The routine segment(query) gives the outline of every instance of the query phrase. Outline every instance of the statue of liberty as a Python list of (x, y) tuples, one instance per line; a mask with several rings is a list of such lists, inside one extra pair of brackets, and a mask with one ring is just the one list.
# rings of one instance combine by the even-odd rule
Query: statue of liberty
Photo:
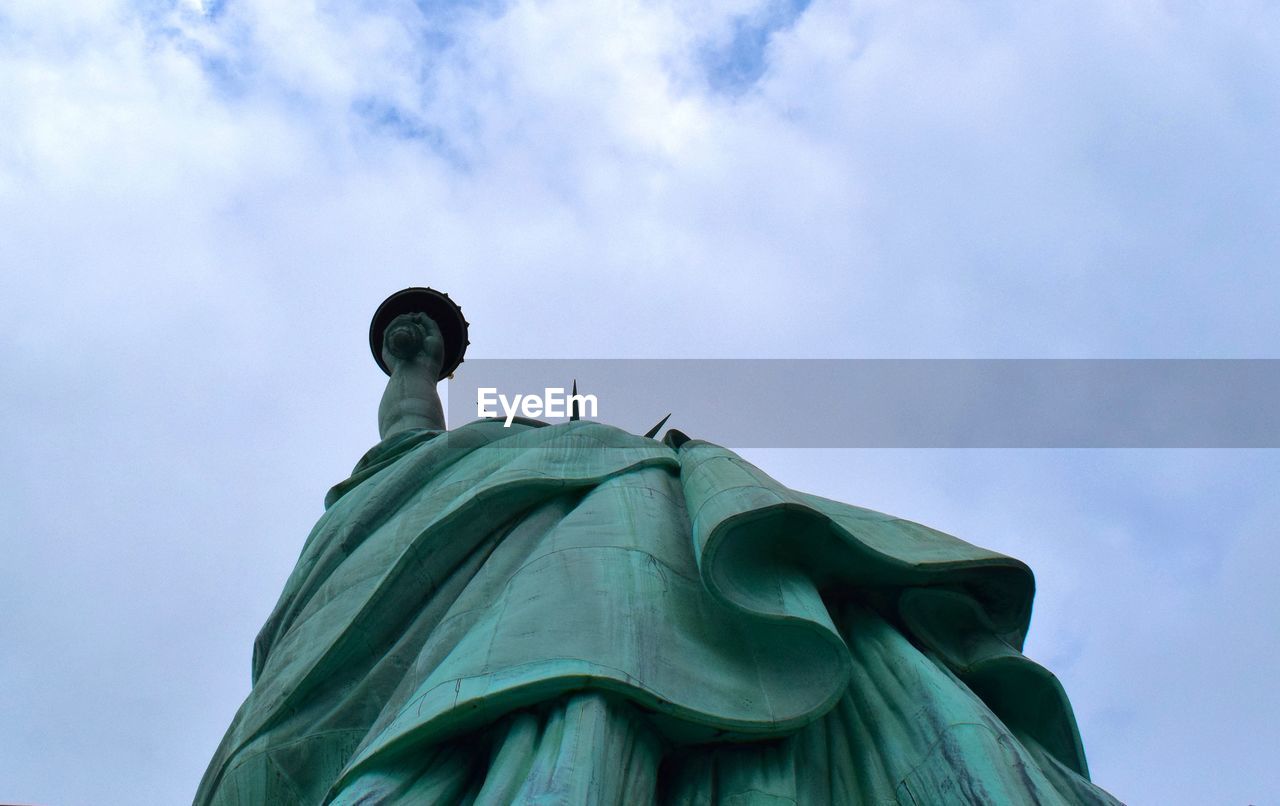
[(467, 343), (467, 322), (446, 294), (410, 288), (384, 301), (370, 329), (375, 358), (391, 376), (378, 413), (381, 440), (326, 497), (325, 508), (254, 647), (251, 689), (209, 766), (194, 801), (199, 806), (431, 804), (682, 804), (706, 806), (849, 804), (1117, 804), (1091, 782), (1071, 707), (1056, 677), (1021, 654), (1033, 596), (1033, 576), (1025, 564), (908, 521), (789, 489), (725, 448), (671, 431), (660, 441), (592, 421), (479, 420), (447, 431), (435, 385), (457, 367)]

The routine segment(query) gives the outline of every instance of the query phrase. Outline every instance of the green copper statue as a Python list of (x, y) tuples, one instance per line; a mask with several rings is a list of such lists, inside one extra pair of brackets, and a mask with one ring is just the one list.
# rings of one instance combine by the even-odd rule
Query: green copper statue
[(1116, 804), (1090, 781), (1071, 707), (1056, 677), (1020, 653), (1031, 610), (1033, 579), (1026, 565), (911, 522), (788, 489), (728, 450), (672, 431), (660, 442), (596, 422), (479, 421), (446, 431), (436, 383), (455, 369), (466, 346), (466, 322), (447, 296), (412, 288), (384, 302), (371, 330), (375, 356), (391, 377), (379, 410), (380, 441), (335, 488), (253, 650), (253, 686), (204, 776), (194, 802), (200, 806), (431, 804), (733, 804)]

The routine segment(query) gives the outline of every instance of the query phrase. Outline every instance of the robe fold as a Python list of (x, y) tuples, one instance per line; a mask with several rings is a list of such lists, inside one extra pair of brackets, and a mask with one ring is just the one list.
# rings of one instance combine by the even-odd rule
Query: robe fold
[(727, 449), (684, 437), (657, 442), (600, 423), (481, 420), (448, 432), (410, 431), (391, 437), (365, 455), (350, 478), (334, 487), (271, 616), (254, 644), (252, 689), (212, 760), (195, 798), (198, 806), (285, 804), (777, 804), (1116, 803), (1090, 782), (1071, 707), (1056, 677), (1021, 654), (1035, 584), (1026, 565), (915, 523), (788, 489)]

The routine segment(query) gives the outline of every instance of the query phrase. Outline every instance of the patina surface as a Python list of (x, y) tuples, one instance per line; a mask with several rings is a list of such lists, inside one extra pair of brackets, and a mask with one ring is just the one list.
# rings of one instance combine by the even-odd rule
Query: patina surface
[(388, 326), (383, 357), (393, 372), (380, 414), (382, 439), (335, 488), (253, 650), (253, 686), (199, 787), (196, 804), (792, 804), (1114, 803), (1090, 781), (1069, 702), (1055, 676), (1020, 654), (1034, 596), (1031, 571), (1022, 563), (912, 522), (788, 489), (729, 450), (670, 431), (662, 442), (594, 422), (477, 421), (446, 432), (433, 391), (439, 368), (430, 321), (410, 316)]

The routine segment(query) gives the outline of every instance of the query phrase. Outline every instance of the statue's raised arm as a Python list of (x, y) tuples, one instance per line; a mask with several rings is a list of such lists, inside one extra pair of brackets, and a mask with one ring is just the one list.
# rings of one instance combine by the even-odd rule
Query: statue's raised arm
[(376, 362), (390, 377), (378, 411), (379, 434), (382, 440), (411, 429), (445, 430), (446, 426), (442, 405), (436, 387), (439, 381), (449, 377), (462, 361), (468, 344), (468, 324), (460, 308), (447, 294), (430, 288), (411, 287), (390, 295), (376, 310), (370, 326), (369, 341)]
[(381, 353), (385, 365), (391, 368), (391, 374), (379, 407), (378, 418), (380, 437), (384, 439), (409, 429), (445, 430), (445, 421), (442, 404), (436, 388), (443, 361), (444, 343), (439, 326), (426, 313), (403, 313), (392, 321), (385, 331)]

